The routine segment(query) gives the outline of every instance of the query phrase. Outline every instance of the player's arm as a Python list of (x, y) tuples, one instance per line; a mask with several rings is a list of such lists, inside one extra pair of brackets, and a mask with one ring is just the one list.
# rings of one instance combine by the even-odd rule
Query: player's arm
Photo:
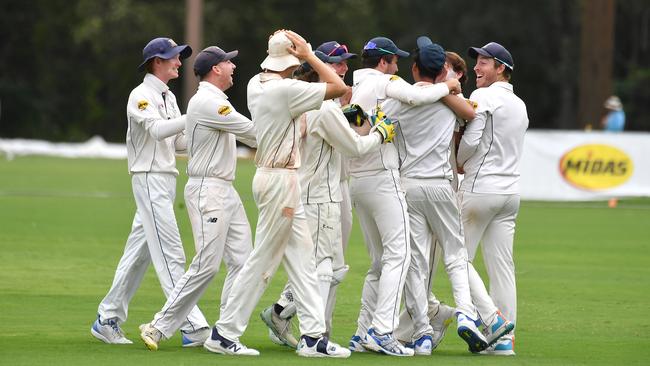
[(237, 140), (242, 142), (251, 147), (256, 147), (256, 127), (250, 119), (236, 111), (229, 102), (223, 102), (217, 105), (210, 103), (197, 114), (197, 124), (211, 128), (234, 134)]
[(428, 85), (423, 87), (412, 85), (397, 76), (393, 75), (386, 86), (386, 96), (407, 104), (414, 106), (425, 104), (430, 104), (438, 101), (451, 93), (456, 94), (460, 92), (460, 85), (457, 79), (451, 79), (444, 82)]
[(454, 95), (449, 95), (442, 98), (442, 102), (454, 112), (456, 116), (464, 120), (470, 120), (474, 119), (475, 115), (475, 111), (474, 106), (471, 101), (465, 99), (460, 96)]
[(144, 96), (133, 95), (129, 100), (127, 108), (127, 113), (131, 118), (131, 120), (141, 124), (156, 141), (161, 141), (168, 137), (178, 134), (185, 128), (186, 115), (171, 119), (166, 119), (161, 117), (151, 100)]
[(466, 161), (474, 154), (477, 149), (486, 124), (487, 119), (490, 113), (486, 110), (484, 110), (476, 113), (475, 119), (468, 123), (458, 146), (457, 161), (458, 168), (462, 168)]
[(307, 62), (319, 76), (321, 82), (326, 83), (326, 88), (325, 95), (323, 100), (327, 100), (343, 96), (347, 91), (347, 87), (342, 79), (337, 75), (333, 69), (321, 61), (312, 51), (310, 46), (303, 37), (292, 31), (284, 31), (291, 42), (292, 41), (295, 48), (288, 48), (289, 52), (300, 59)]
[(185, 129), (184, 128), (181, 132), (176, 135), (174, 140), (175, 152), (178, 154), (186, 155), (187, 153), (187, 138), (185, 133)]

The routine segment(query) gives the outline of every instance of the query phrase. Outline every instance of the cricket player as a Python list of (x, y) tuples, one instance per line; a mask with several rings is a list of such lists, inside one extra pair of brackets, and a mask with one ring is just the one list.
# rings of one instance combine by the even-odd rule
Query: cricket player
[[(252, 250), (252, 237), (248, 220), (241, 200), (233, 185), (237, 156), (236, 138), (255, 148), (256, 130), (251, 120), (235, 111), (224, 92), (233, 85), (233, 74), (236, 67), (232, 60), (239, 51), (224, 52), (220, 47), (212, 46), (200, 51), (195, 60), (193, 73), (201, 79), (197, 92), (189, 102), (187, 112), (188, 166), (187, 170), (189, 178), (185, 188), (185, 199), (195, 241), (196, 254), (188, 270), (177, 283), (167, 301), (151, 322), (141, 327), (141, 338), (150, 350), (157, 350), (161, 340), (171, 337), (182, 321), (197, 303), (218, 271), (223, 257), (229, 270), (222, 290), (220, 310), (224, 309), (233, 282)], [(211, 336), (207, 330), (202, 341)]]
[[(402, 292), (410, 260), (409, 226), (406, 202), (399, 178), (399, 157), (394, 144), (384, 144), (377, 153), (367, 154), (350, 162), (350, 193), (364, 236), (371, 260), (371, 265), (364, 282), (357, 331), (350, 340), (349, 348), (354, 351), (370, 350), (396, 356), (413, 356), (413, 350), (403, 347), (392, 335), (397, 325)], [(413, 105), (435, 102), (451, 92), (460, 93), (458, 81), (452, 80), (425, 88), (412, 86), (394, 74), (398, 71), (397, 61), (399, 57), (406, 57), (410, 54), (398, 48), (392, 40), (384, 37), (376, 37), (366, 43), (361, 57), (363, 68), (353, 72), (353, 93), (351, 101), (368, 111), (375, 110), (388, 97)]]
[[(246, 328), (251, 314), (280, 263), (284, 264), (295, 298), (302, 336), (297, 347), (297, 354), (306, 357), (349, 357), (350, 352), (324, 337), (325, 330), (323, 305), (319, 294), (313, 244), (301, 200), (301, 191), (297, 170), (301, 164), (300, 152), (301, 132), (300, 116), (307, 111), (320, 108), (323, 101), (341, 96), (345, 93), (345, 85), (332, 69), (317, 58), (311, 51), (311, 46), (299, 35), (291, 31), (279, 30), (271, 36), (268, 43), (268, 56), (260, 65), (264, 71), (251, 79), (248, 86), (248, 105), (257, 130), (256, 174), (253, 180), (253, 195), (259, 210), (259, 215), (255, 238), (256, 245), (233, 284), (228, 300), (209, 338), (203, 346), (211, 352), (233, 355), (260, 355), (257, 350), (247, 348), (238, 340)], [(318, 74), (323, 83), (309, 83), (289, 78), (300, 64), (300, 58), (309, 63)]]
[[(465, 230), (465, 240), (470, 260), (474, 258), (478, 245), (482, 243), (482, 252), (490, 284), (490, 294), (507, 319), (516, 322), (516, 291), (513, 252), (515, 224), (520, 202), (518, 169), (523, 147), (524, 135), (529, 123), (525, 103), (514, 94), (510, 80), (514, 65), (513, 58), (508, 50), (496, 42), (491, 42), (482, 47), (471, 47), (467, 54), (476, 60), (475, 71), (477, 88), (469, 98), (477, 103), (476, 117), (468, 124), (458, 147), (458, 159), (459, 170), (464, 170), (465, 176), (459, 188), (462, 205), (461, 211)], [(514, 334), (504, 338), (486, 351), (491, 354), (514, 355)]]
[[(415, 354), (429, 355), (433, 349), (432, 328), (429, 323), (427, 294), (429, 290), (430, 253), (433, 247), (432, 238), (436, 238), (442, 247), (443, 259), (451, 284), (456, 307), (456, 316), (459, 336), (467, 342), (472, 352), (480, 352), (506, 332), (512, 330), (513, 325), (501, 318), (484, 288), (477, 290), (476, 297), (482, 296), (481, 300), (491, 306), (481, 315), (481, 319), (489, 319), (486, 324), (493, 330), (494, 337), (488, 340), (476, 326), (479, 316), (472, 302), (468, 274), (474, 270), (468, 260), (464, 242), (456, 193), (451, 185), (452, 169), (449, 160), (449, 149), (457, 116), (453, 111), (468, 115), (474, 110), (465, 100), (451, 94), (443, 101), (417, 106), (411, 106), (393, 99), (386, 101), (383, 106), (383, 111), (401, 121), (400, 138), (396, 143), (399, 150), (406, 152), (400, 168), (401, 180), (406, 193), (411, 231), (412, 260), (406, 280), (405, 295), (405, 305), (415, 327), (412, 339)], [(418, 88), (426, 88), (446, 80), (445, 50), (425, 36), (417, 38), (417, 47), (411, 72)]]
[[(129, 173), (132, 181), (132, 187), (137, 209), (123, 255), (118, 265), (111, 289), (99, 305), (98, 316), (91, 329), (92, 335), (106, 343), (119, 344), (133, 343), (125, 337), (119, 325), (127, 319), (128, 305), (139, 286), (149, 264), (153, 264), (165, 296), (169, 297), (177, 282), (184, 274), (185, 256), (173, 208), (175, 199), (177, 170), (175, 166), (175, 152), (186, 150), (186, 138), (182, 132), (185, 128), (186, 116), (182, 116), (174, 95), (167, 85), (170, 80), (178, 78), (182, 60), (190, 56), (193, 50), (187, 45), (177, 45), (171, 38), (154, 38), (143, 49), (144, 60), (138, 70), (146, 72), (143, 82), (131, 92), (127, 105), (128, 128), (126, 138)], [(184, 346), (201, 346), (210, 327), (198, 307), (194, 306), (180, 322)]]
[[(298, 170), (302, 195), (301, 199), (307, 217), (307, 221), (315, 247), (316, 266), (320, 293), (325, 308), (332, 289), (342, 282), (349, 268), (345, 263), (341, 238), (340, 211), (341, 194), (339, 185), (342, 160), (342, 154), (349, 157), (358, 157), (366, 153), (377, 150), (381, 143), (387, 142), (393, 134), (389, 133), (384, 137), (384, 131), (394, 131), (394, 126), (384, 121), (379, 123), (372, 134), (360, 137), (350, 126), (339, 105), (333, 100), (326, 100), (319, 110), (308, 111), (300, 117), (301, 124), (305, 124), (306, 131), (302, 147), (301, 165)], [(261, 313), (261, 317), (270, 329), (273, 335), (286, 345), (295, 348), (298, 344), (290, 333), (291, 328), (287, 322), (295, 308), (290, 284), (287, 284), (279, 300)], [(299, 80), (312, 82), (319, 81), (319, 76), (308, 63), (303, 63), (297, 72)], [(339, 59), (316, 50), (315, 55), (329, 66)], [(326, 323), (327, 334), (331, 334), (331, 317)]]

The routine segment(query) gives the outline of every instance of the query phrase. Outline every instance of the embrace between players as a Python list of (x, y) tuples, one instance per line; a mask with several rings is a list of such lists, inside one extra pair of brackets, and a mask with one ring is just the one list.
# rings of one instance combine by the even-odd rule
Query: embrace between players
[[(150, 322), (140, 326), (142, 340), (151, 351), (180, 329), (184, 348), (202, 346), (213, 353), (256, 356), (260, 353), (239, 342), (253, 311), (281, 262), (289, 279), (277, 301), (260, 313), (273, 342), (294, 348), (299, 356), (347, 358), (353, 352), (372, 351), (395, 356), (429, 355), (441, 341), (449, 324), (456, 318), (458, 334), (474, 353), (513, 355), (516, 300), (513, 254), (514, 225), (519, 206), (518, 165), (528, 121), (525, 105), (515, 94), (509, 81), (514, 65), (510, 52), (495, 42), (469, 49), (469, 56), (476, 59), (477, 90), (466, 100), (460, 91), (467, 72), (463, 59), (425, 37), (418, 37), (411, 70), (415, 85), (396, 76), (398, 59), (410, 56), (387, 37), (375, 37), (365, 44), (361, 57), (362, 68), (353, 72), (353, 88), (344, 85), (348, 59), (358, 57), (336, 41), (325, 42), (314, 51), (300, 35), (288, 30), (278, 30), (268, 39), (268, 56), (260, 65), (263, 71), (249, 80), (247, 94), (251, 120), (236, 111), (224, 92), (233, 85), (236, 51), (226, 52), (215, 45), (200, 51), (192, 68), (200, 80), (197, 93), (191, 99), (183, 116), (167, 83), (178, 76), (178, 69), (192, 50), (165, 37), (152, 40), (143, 50), (145, 79), (129, 96), (127, 143), (129, 171), (138, 210), (111, 288), (101, 303), (90, 333), (106, 343), (129, 344), (119, 325), (126, 321), (129, 303), (151, 262), (154, 266), (167, 300)], [(329, 340), (337, 286), (349, 271), (344, 258), (352, 223), (353, 206), (362, 229), (372, 264), (364, 282), (357, 330), (345, 348)], [(254, 247), (250, 227), (242, 202), (232, 184), (236, 165), (236, 140), (257, 149), (253, 194), (259, 211)], [(176, 180), (175, 155), (178, 151), (188, 153), (188, 179), (184, 192), (197, 252), (186, 272), (183, 250), (173, 210)], [(220, 318), (212, 328), (196, 305), (224, 260), (228, 269), (221, 297)], [(440, 257), (450, 278), (455, 308), (437, 301), (430, 288)], [(489, 293), (471, 262), (480, 242), (490, 282)], [(301, 333), (297, 340), (292, 333), (292, 320), (295, 315)], [(465, 173), (459, 186), (457, 173)]]

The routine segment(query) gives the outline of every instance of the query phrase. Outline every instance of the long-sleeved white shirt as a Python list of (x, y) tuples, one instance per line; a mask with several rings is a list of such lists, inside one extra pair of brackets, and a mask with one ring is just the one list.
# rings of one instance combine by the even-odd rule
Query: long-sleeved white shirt
[(130, 93), (127, 105), (127, 117), (128, 127), (126, 137), (128, 168), (130, 174), (141, 172), (152, 172), (178, 174), (176, 167), (175, 154), (176, 150), (184, 150), (186, 143), (183, 131), (185, 127), (185, 116), (182, 116), (174, 95), (165, 83), (152, 74), (147, 73), (144, 78), (143, 82)]
[[(449, 94), (449, 88), (445, 83), (433, 84), (426, 87), (416, 87), (406, 82), (398, 76), (386, 74), (372, 68), (366, 68), (353, 71), (353, 89), (351, 103), (360, 105), (369, 114), (387, 98), (392, 98), (412, 106), (432, 103)], [(350, 176), (361, 176), (382, 170), (399, 168), (399, 156), (394, 144), (389, 143), (381, 146), (378, 152), (373, 152), (356, 159), (350, 160)], [(387, 114), (387, 116), (394, 119), (394, 117)]]
[(461, 184), (460, 190), (478, 193), (503, 194), (514, 194), (519, 193), (519, 165), (523, 148), (524, 136), (529, 124), (526, 107), (523, 101), (514, 94), (512, 84), (505, 82), (496, 82), (488, 87), (480, 88), (474, 91), (469, 98), (478, 104), (475, 117), (467, 126), (458, 148), (458, 165), (463, 166), (465, 173), (464, 179)]
[(303, 203), (309, 204), (331, 202), (341, 202), (342, 198), (339, 184), (341, 179), (342, 165), (343, 160), (341, 154), (347, 157), (358, 157), (368, 152), (377, 150), (383, 140), (379, 133), (374, 132), (367, 136), (360, 136), (350, 127), (338, 104), (331, 100), (323, 102), (320, 109), (307, 112), (301, 118), (306, 124), (306, 134), (301, 149), (301, 159), (302, 163), (299, 170)]
[(188, 147), (188, 162), (187, 173), (189, 177), (214, 177), (229, 181), (234, 180), (237, 157), (236, 138), (252, 147), (256, 147), (255, 140), (256, 130), (251, 120), (236, 111), (229, 101), (227, 95), (214, 85), (203, 80), (199, 85), (197, 93), (188, 102), (186, 132)]
[[(453, 176), (451, 165), (449, 161), (450, 151), (450, 145), (456, 120), (456, 114), (440, 101), (430, 104), (414, 106), (399, 101), (395, 99), (389, 99), (383, 104), (382, 109), (386, 114), (400, 121), (400, 133), (394, 141), (396, 147), (400, 154), (401, 160), (400, 175), (407, 178), (422, 179), (444, 179), (451, 180)], [(428, 87), (431, 83), (420, 82), (413, 86), (424, 88)]]

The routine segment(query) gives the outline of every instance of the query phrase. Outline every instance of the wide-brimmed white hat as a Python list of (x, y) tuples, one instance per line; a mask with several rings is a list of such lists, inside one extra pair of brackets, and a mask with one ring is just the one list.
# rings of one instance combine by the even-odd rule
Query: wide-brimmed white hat
[(268, 41), (268, 55), (264, 61), (260, 64), (261, 68), (273, 71), (283, 71), (290, 67), (300, 65), (300, 60), (288, 52), (287, 48), (294, 46), (285, 33), (281, 31), (274, 34)]
[(605, 101), (604, 106), (605, 108), (611, 110), (621, 110), (622, 108), (622, 104), (620, 99), (616, 96), (611, 96)]

